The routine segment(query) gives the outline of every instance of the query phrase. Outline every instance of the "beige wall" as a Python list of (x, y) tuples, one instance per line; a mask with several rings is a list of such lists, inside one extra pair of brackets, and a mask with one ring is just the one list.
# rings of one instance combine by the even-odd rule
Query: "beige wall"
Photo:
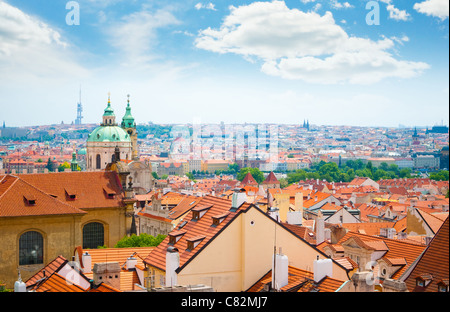
[(282, 222), (286, 222), (287, 216), (288, 210), (289, 212), (290, 200), (290, 194), (286, 194), (280, 193), (282, 194), (274, 194), (274, 206), (276, 206), (279, 210), (280, 219)]
[[(289, 257), (289, 265), (303, 269), (313, 271), (313, 260), (327, 258), (315, 249), (272, 221), (269, 217), (255, 208), (251, 208), (247, 213), (243, 213), (231, 224), (196, 257), (178, 274), (178, 285), (185, 285), (201, 283), (210, 285), (217, 291), (230, 291), (234, 292), (245, 291), (271, 269), (275, 243), (277, 249), (282, 246), (282, 252)], [(334, 262), (333, 269), (333, 278), (348, 280), (346, 271)]]

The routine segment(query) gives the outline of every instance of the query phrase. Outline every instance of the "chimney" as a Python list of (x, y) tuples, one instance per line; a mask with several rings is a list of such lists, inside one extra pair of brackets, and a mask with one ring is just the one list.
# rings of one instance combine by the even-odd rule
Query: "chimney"
[(166, 274), (165, 272), (166, 281), (165, 286), (168, 287), (172, 287), (177, 285), (177, 275), (176, 270), (179, 268), (180, 260), (178, 249), (174, 247), (168, 247), (166, 253)]
[(318, 245), (324, 241), (325, 239), (325, 230), (324, 219), (323, 215), (321, 211), (319, 211), (316, 221), (316, 245)]
[(405, 232), (400, 232), (397, 234), (397, 238), (400, 239), (406, 239), (407, 237), (407, 233)]
[(314, 261), (314, 273), (313, 271), (314, 277), (314, 282), (317, 283), (327, 276), (332, 277), (332, 269), (333, 263), (331, 259), (323, 259), (319, 260), (319, 256), (317, 256), (317, 260)]
[(131, 255), (128, 259), (127, 257), (126, 264), (126, 268), (127, 270), (131, 270), (135, 269), (137, 263), (137, 259), (132, 256)]
[(288, 264), (289, 266), (288, 258), (287, 256), (282, 254), (282, 251), (280, 246), (279, 252), (278, 254), (274, 254), (273, 256), (272, 267), (272, 288), (278, 291), (283, 287), (287, 285), (288, 283)]
[(235, 190), (232, 196), (232, 204), (231, 209), (237, 210), (247, 199), (247, 196), (245, 192), (241, 192), (240, 190)]
[(14, 287), (14, 291), (15, 293), (22, 292), (27, 292), (26, 284), (22, 281), (20, 272), (19, 270), (18, 276), (18, 280), (15, 282)]
[(82, 253), (83, 272), (84, 273), (91, 273), (92, 269), (92, 262), (90, 254), (86, 251), (83, 255)]
[(121, 270), (120, 266), (118, 262), (106, 262), (102, 263), (95, 263), (93, 270), (93, 277), (95, 285), (99, 285), (100, 283), (104, 283), (116, 289), (120, 289), (120, 274)]
[(276, 207), (269, 207), (267, 211), (267, 214), (271, 217), (276, 221), (279, 222), (280, 220), (279, 209)]
[(286, 223), (290, 224), (297, 225), (301, 226), (303, 217), (302, 211), (289, 211), (288, 210), (287, 215)]

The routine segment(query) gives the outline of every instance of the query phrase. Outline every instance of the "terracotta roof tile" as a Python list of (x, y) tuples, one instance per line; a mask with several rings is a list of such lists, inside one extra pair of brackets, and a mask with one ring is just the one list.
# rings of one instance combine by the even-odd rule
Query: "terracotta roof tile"
[(57, 293), (64, 292), (84, 292), (87, 290), (75, 284), (69, 283), (65, 280), (67, 279), (57, 273), (53, 273), (53, 274), (43, 281), (33, 289), (36, 292), (59, 292)]
[(344, 237), (340, 239), (338, 243), (341, 244), (346, 241), (351, 237), (353, 237), (362, 241), (366, 244), (371, 241), (379, 242), (383, 242), (384, 245), (379, 245), (381, 243), (369, 243), (371, 248), (380, 248), (386, 246), (388, 250), (386, 252), (382, 257), (393, 258), (405, 258), (407, 264), (399, 270), (393, 274), (391, 278), (395, 279), (399, 278), (414, 261), (419, 257), (421, 253), (425, 250), (426, 246), (421, 244), (416, 243), (412, 243), (401, 240), (384, 238), (382, 237), (368, 235), (352, 232), (348, 232)]
[[(405, 282), (409, 291), (413, 291), (438, 292), (438, 283), (443, 280), (447, 280), (448, 285), (449, 273), (449, 219), (448, 217), (424, 252), (420, 257), (412, 270), (405, 279)], [(430, 274), (433, 278), (431, 282), (427, 287), (420, 289), (416, 284), (416, 278), (423, 274)]]
[(258, 185), (258, 184), (251, 174), (252, 173), (248, 172), (241, 183), (241, 185), (245, 186), (246, 185)]
[[(58, 173), (36, 174), (29, 174), (19, 175), (20, 179), (36, 187), (49, 194), (57, 196), (57, 199), (80, 209), (115, 207), (123, 207), (123, 190), (116, 172), (59, 172)], [(105, 192), (104, 188), (114, 191), (116, 195), (110, 199)], [(76, 200), (68, 198), (66, 190), (76, 195)]]
[(275, 184), (280, 183), (273, 172), (271, 171), (264, 181), (263, 180), (262, 184)]
[[(308, 271), (297, 268), (296, 267), (288, 266), (288, 284), (280, 289), (280, 291), (285, 292), (309, 292), (313, 291), (328, 292), (334, 292), (340, 288), (345, 282), (340, 280), (334, 279), (327, 276), (317, 283), (314, 282), (314, 276), (313, 272)], [(265, 285), (272, 282), (272, 270), (271, 270), (266, 274), (251, 287), (246, 292), (259, 292), (263, 291)]]
[(61, 201), (53, 197), (41, 190), (17, 177), (8, 175), (9, 176), (4, 177), (0, 183), (3, 183), (2, 193), (0, 195), (0, 217), (18, 217), (31, 216), (54, 215), (79, 214), (83, 214), (87, 213), (67, 203)]
[(41, 280), (44, 276), (44, 270), (45, 272), (45, 276), (49, 276), (56, 272), (57, 271), (64, 265), (68, 262), (64, 257), (60, 256), (56, 258), (36, 273), (25, 282), (27, 286), (28, 287), (34, 284), (39, 280)]
[[(245, 210), (251, 205), (245, 202), (236, 212), (230, 211), (231, 205), (231, 200), (207, 195), (197, 204), (202, 207), (212, 206), (199, 220), (192, 221), (192, 211), (184, 217), (184, 222), (174, 230), (179, 231), (182, 224), (182, 230), (186, 230), (186, 234), (181, 237), (175, 244), (169, 245), (169, 241), (170, 237), (166, 237), (145, 259), (146, 263), (163, 271), (165, 271), (166, 250), (171, 245), (179, 250), (180, 260), (180, 268), (181, 268), (197, 255), (202, 248), (219, 233), (220, 230), (234, 218), (240, 210)], [(199, 236), (206, 236), (192, 251), (188, 249), (187, 242)], [(213, 217), (224, 213), (226, 212), (230, 212), (222, 222), (216, 226), (213, 226)]]

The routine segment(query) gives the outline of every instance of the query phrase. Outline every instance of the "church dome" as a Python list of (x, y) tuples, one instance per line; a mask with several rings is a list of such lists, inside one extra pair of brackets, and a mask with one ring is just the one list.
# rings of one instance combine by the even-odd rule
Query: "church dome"
[(87, 142), (131, 142), (131, 139), (129, 135), (125, 130), (118, 126), (100, 126), (95, 128), (93, 132), (88, 136)]

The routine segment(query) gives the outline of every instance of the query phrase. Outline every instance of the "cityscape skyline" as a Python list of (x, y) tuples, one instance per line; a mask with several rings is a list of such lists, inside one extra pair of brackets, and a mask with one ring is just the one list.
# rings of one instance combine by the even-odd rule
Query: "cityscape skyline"
[[(98, 117), (106, 106), (109, 92), (112, 106), (118, 116), (124, 113), (128, 94), (137, 123), (186, 124), (196, 120), (202, 123), (252, 123), (301, 124), (305, 118), (315, 125), (337, 125), (391, 127), (430, 127), (448, 123), (448, 2), (435, 0), (419, 1), (332, 1), (310, 0), (286, 1), (175, 1), (168, 4), (162, 1), (105, 1), (91, 0), (46, 2), (42, 1), (0, 0), (0, 23), (0, 91), (2, 95), (2, 119), (11, 127), (68, 123), (75, 121), (81, 85), (84, 123), (99, 123)], [(379, 25), (370, 25), (370, 14), (378, 12), (369, 3), (379, 5)]]

